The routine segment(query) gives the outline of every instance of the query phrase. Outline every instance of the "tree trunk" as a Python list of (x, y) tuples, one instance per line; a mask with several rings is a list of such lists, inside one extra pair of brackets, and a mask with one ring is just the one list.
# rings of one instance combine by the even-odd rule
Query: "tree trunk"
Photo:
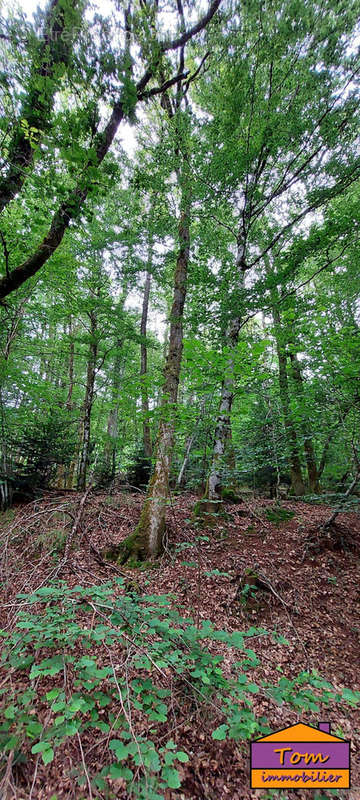
[(122, 376), (122, 366), (123, 358), (121, 350), (124, 342), (120, 338), (117, 342), (117, 350), (114, 362), (112, 389), (112, 405), (109, 413), (107, 427), (107, 438), (104, 455), (105, 467), (108, 479), (111, 480), (115, 477), (116, 469), (117, 446), (119, 430), (118, 418), (119, 416), (119, 392)]
[(95, 310), (89, 311), (90, 325), (90, 344), (87, 371), (87, 376), (83, 415), (83, 436), (78, 474), (77, 487), (79, 491), (85, 491), (86, 483), (86, 475), (89, 456), (90, 437), (91, 427), (91, 416), (93, 401), (98, 343), (97, 338), (97, 318)]
[(72, 409), (72, 398), (74, 382), (74, 343), (73, 334), (72, 319), (70, 316), (69, 323), (69, 328), (68, 330), (70, 342), (69, 349), (68, 375), (69, 382), (68, 387), (68, 393), (66, 401), (66, 407), (70, 412)]
[(147, 346), (146, 342), (148, 313), (151, 281), (151, 275), (150, 270), (152, 262), (152, 242), (150, 238), (149, 244), (148, 263), (148, 268), (146, 275), (143, 299), (141, 323), (140, 329), (141, 337), (141, 361), (140, 372), (141, 394), (143, 421), (143, 437), (144, 453), (147, 458), (151, 458), (152, 454), (151, 435), (149, 421), (149, 400), (146, 382), (147, 374)]
[(149, 485), (146, 498), (138, 525), (133, 533), (124, 543), (123, 560), (132, 555), (141, 559), (158, 555), (163, 550), (163, 538), (165, 530), (165, 519), (167, 502), (169, 494), (169, 479), (174, 443), (175, 419), (183, 344), (183, 327), (182, 323), (187, 285), (187, 276), (190, 247), (190, 177), (184, 163), (179, 180), (181, 191), (181, 207), (178, 231), (179, 241), (179, 249), (174, 278), (173, 300), (170, 318), (170, 327), (168, 351), (164, 372), (164, 383), (162, 395), (162, 410), (157, 438), (154, 470)]
[[(229, 437), (229, 430), (235, 386), (234, 361), (234, 355), (230, 355), (226, 368), (225, 376), (222, 384), (220, 406), (215, 430), (212, 460), (207, 489), (207, 497), (211, 503), (221, 502), (223, 478), (224, 455)], [(246, 269), (245, 258), (245, 238), (239, 234), (237, 245), (236, 265), (240, 294), (245, 292), (245, 273)], [(239, 315), (230, 322), (226, 334), (226, 343), (229, 349), (234, 352), (237, 347), (242, 320)]]
[[(116, 341), (116, 347), (113, 370), (112, 381), (111, 406), (108, 418), (107, 427), (107, 438), (104, 451), (104, 460), (106, 479), (112, 480), (115, 476), (119, 429), (119, 394), (124, 368), (124, 361), (122, 349), (124, 342), (123, 338), (118, 337)], [(119, 321), (121, 320), (129, 288), (126, 279), (125, 281), (122, 293), (117, 303), (116, 312)], [(130, 249), (128, 255), (130, 261), (132, 249)]]
[(292, 492), (297, 496), (301, 496), (305, 494), (305, 485), (303, 479), (296, 431), (292, 421), (289, 395), (286, 352), (282, 340), (281, 320), (279, 311), (276, 305), (272, 309), (278, 364), (279, 389), (289, 453), (289, 463)]
[[(304, 438), (304, 449), (307, 467), (309, 489), (312, 493), (316, 494), (320, 493), (319, 478), (312, 438), (309, 426), (308, 420), (303, 419), (302, 425)], [(290, 351), (290, 359), (293, 378), (295, 383), (300, 397), (304, 398), (304, 391), (303, 378), (300, 366), (295, 353)]]
[(185, 472), (187, 465), (191, 449), (195, 438), (196, 428), (191, 435), (187, 438), (184, 457), (178, 476), (177, 481), (177, 487), (183, 487), (185, 482)]
[(10, 479), (11, 465), (11, 457), (9, 452), (6, 413), (6, 406), (3, 395), (4, 386), (7, 372), (7, 367), (11, 349), (18, 333), (18, 329), (24, 313), (25, 306), (29, 298), (27, 295), (15, 310), (13, 317), (11, 319), (9, 328), (7, 332), (1, 356), (0, 373), (0, 508), (3, 512), (11, 505), (12, 499), (12, 487)]

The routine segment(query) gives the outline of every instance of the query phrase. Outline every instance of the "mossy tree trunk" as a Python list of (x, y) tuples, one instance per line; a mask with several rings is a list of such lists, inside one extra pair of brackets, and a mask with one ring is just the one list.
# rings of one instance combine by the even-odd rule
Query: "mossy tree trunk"
[(161, 416), (156, 443), (154, 468), (139, 522), (133, 534), (125, 541), (123, 549), (123, 560), (130, 556), (142, 559), (158, 555), (163, 548), (166, 510), (169, 496), (169, 479), (174, 443), (176, 410), (183, 344), (183, 313), (186, 295), (190, 244), (190, 177), (186, 162), (184, 162), (179, 177), (181, 196), (180, 218), (178, 227), (179, 247), (174, 277), (173, 299), (170, 317), (169, 343), (165, 366), (161, 408)]

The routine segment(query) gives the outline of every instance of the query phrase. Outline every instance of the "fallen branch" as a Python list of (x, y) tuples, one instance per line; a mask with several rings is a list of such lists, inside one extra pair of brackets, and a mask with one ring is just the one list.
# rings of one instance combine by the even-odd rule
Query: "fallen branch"
[(358, 469), (354, 478), (351, 484), (342, 499), (341, 504), (326, 521), (321, 527), (320, 530), (323, 532), (327, 531), (331, 526), (333, 524), (339, 513), (341, 513), (343, 509), (343, 505), (345, 504), (346, 500), (353, 492), (359, 480), (360, 476), (360, 469)]
[[(242, 576), (237, 575), (232, 581), (237, 580), (240, 576), (242, 581), (244, 581), (245, 586), (247, 582), (245, 578), (249, 577), (249, 585), (253, 585), (257, 589), (270, 592), (278, 600), (284, 605), (284, 607), (296, 614), (300, 613), (286, 602), (275, 589), (268, 578), (264, 575), (256, 570), (256, 572), (249, 571)], [(236, 594), (234, 600), (238, 598), (239, 593), (240, 585), (237, 589)]]
[(64, 553), (64, 557), (60, 563), (58, 572), (64, 567), (67, 562), (69, 558), (70, 550), (74, 539), (76, 535), (80, 524), (84, 509), (85, 504), (88, 497), (93, 487), (92, 481), (90, 483), (82, 497), (79, 506), (73, 525), (69, 534), (66, 541)]
[(267, 577), (260, 573), (257, 573), (260, 580), (266, 587), (268, 591), (274, 595), (286, 608), (290, 610), (294, 613), (298, 614), (299, 612), (286, 602), (275, 589)]

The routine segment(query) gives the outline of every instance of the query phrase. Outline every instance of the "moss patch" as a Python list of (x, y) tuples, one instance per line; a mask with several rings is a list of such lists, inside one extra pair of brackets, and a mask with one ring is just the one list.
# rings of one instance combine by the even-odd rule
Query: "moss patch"
[(242, 503), (243, 501), (242, 497), (233, 489), (224, 487), (221, 492), (222, 500), (229, 503), (238, 504)]

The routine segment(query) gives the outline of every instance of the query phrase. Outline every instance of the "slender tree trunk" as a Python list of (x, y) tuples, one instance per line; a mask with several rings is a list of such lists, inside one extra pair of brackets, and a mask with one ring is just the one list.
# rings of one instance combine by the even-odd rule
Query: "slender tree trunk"
[(143, 437), (144, 453), (147, 458), (151, 458), (152, 454), (151, 435), (149, 421), (149, 400), (146, 382), (147, 374), (147, 346), (146, 342), (148, 313), (151, 281), (151, 275), (150, 271), (152, 260), (152, 242), (150, 238), (149, 244), (148, 263), (148, 269), (146, 274), (143, 298), (142, 313), (140, 330), (141, 336), (141, 363), (140, 370), (141, 394), (143, 421)]
[[(194, 427), (192, 433), (188, 436), (186, 440), (184, 456), (183, 460), (178, 476), (176, 483), (179, 488), (183, 487), (185, 483), (185, 473), (191, 449), (196, 436), (197, 431), (200, 421), (204, 414), (205, 408), (206, 398), (204, 397), (201, 402), (200, 409), (199, 413), (195, 421)], [(188, 404), (191, 408), (194, 402), (194, 396), (191, 394), (188, 400)]]
[[(304, 419), (302, 424), (304, 439), (304, 449), (307, 467), (309, 489), (312, 493), (317, 494), (320, 492), (319, 479), (313, 443), (308, 421), (309, 420)], [(300, 366), (295, 353), (291, 351), (290, 358), (293, 378), (300, 397), (304, 398), (304, 391), (303, 378)]]
[(164, 372), (164, 383), (162, 397), (162, 409), (157, 438), (154, 471), (148, 487), (147, 496), (142, 511), (139, 523), (133, 534), (124, 542), (124, 560), (130, 555), (136, 555), (139, 559), (158, 555), (163, 548), (163, 537), (165, 530), (166, 507), (169, 494), (169, 479), (174, 443), (175, 419), (183, 344), (183, 313), (186, 295), (190, 244), (190, 176), (184, 163), (179, 180), (181, 191), (181, 207), (178, 231), (179, 241), (179, 249), (174, 278), (173, 300), (170, 318), (170, 327), (168, 351)]
[(68, 373), (68, 393), (66, 401), (66, 407), (69, 411), (72, 410), (72, 398), (74, 383), (74, 343), (73, 334), (72, 319), (70, 316), (69, 323), (69, 327), (68, 331), (70, 340), (69, 350)]
[(190, 452), (195, 438), (196, 432), (196, 428), (189, 437), (188, 435), (186, 442), (184, 458), (178, 475), (177, 482), (177, 487), (183, 487), (185, 483), (185, 472), (189, 458)]
[[(65, 405), (67, 410), (71, 412), (73, 408), (73, 402), (72, 400), (74, 384), (74, 353), (75, 349), (74, 336), (77, 325), (73, 326), (73, 321), (70, 315), (68, 329), (69, 341), (68, 372), (68, 392)], [(80, 439), (83, 429), (82, 425), (80, 424), (78, 434), (77, 443), (75, 447), (75, 451), (72, 459), (69, 465), (67, 465), (64, 471), (64, 484), (65, 488), (73, 489), (75, 468), (78, 461), (80, 447), (79, 446)]]
[(303, 479), (296, 431), (292, 420), (289, 394), (286, 351), (283, 344), (282, 339), (281, 320), (278, 308), (274, 305), (272, 312), (278, 360), (278, 365), (279, 389), (289, 453), (289, 462), (292, 492), (297, 496), (305, 495), (305, 485)]
[(90, 344), (87, 371), (87, 376), (85, 396), (83, 412), (83, 436), (78, 474), (77, 487), (79, 491), (85, 491), (86, 483), (86, 476), (89, 454), (91, 423), (91, 416), (93, 401), (96, 367), (96, 362), (98, 345), (97, 338), (97, 318), (95, 310), (89, 311), (90, 325)]
[(112, 389), (112, 401), (107, 424), (107, 441), (105, 447), (104, 457), (107, 476), (111, 481), (115, 476), (116, 468), (117, 445), (119, 430), (119, 393), (122, 377), (122, 369), (123, 357), (121, 351), (123, 341), (119, 339), (117, 343), (117, 349), (114, 363)]
[(26, 296), (16, 309), (9, 326), (3, 348), (0, 366), (0, 508), (3, 512), (11, 505), (12, 499), (12, 486), (10, 481), (11, 461), (8, 444), (6, 413), (6, 406), (3, 394), (6, 375), (11, 348), (17, 336), (19, 327), (29, 296)]
[[(124, 343), (123, 338), (118, 337), (116, 343), (116, 347), (113, 370), (112, 381), (111, 404), (107, 425), (107, 440), (105, 446), (104, 457), (106, 477), (111, 480), (115, 477), (117, 452), (119, 432), (119, 397), (121, 382), (123, 377), (124, 365), (124, 361), (122, 349)], [(128, 293), (128, 282), (125, 280), (122, 293), (117, 304), (116, 313), (119, 320), (121, 319)], [(130, 261), (132, 250), (130, 247), (128, 255)]]
[(11, 486), (9, 479), (8, 445), (6, 425), (5, 410), (3, 399), (2, 387), (0, 385), (0, 429), (1, 439), (0, 446), (1, 450), (0, 471), (0, 510), (5, 511), (11, 504), (12, 495)]
[[(229, 436), (229, 430), (235, 387), (234, 354), (238, 343), (242, 320), (239, 315), (230, 322), (226, 334), (226, 343), (231, 353), (226, 368), (225, 375), (222, 385), (219, 412), (215, 429), (212, 459), (206, 494), (211, 503), (221, 502), (223, 477), (224, 456)], [(245, 245), (244, 238), (239, 234), (237, 248), (236, 264), (240, 294), (245, 292)]]

